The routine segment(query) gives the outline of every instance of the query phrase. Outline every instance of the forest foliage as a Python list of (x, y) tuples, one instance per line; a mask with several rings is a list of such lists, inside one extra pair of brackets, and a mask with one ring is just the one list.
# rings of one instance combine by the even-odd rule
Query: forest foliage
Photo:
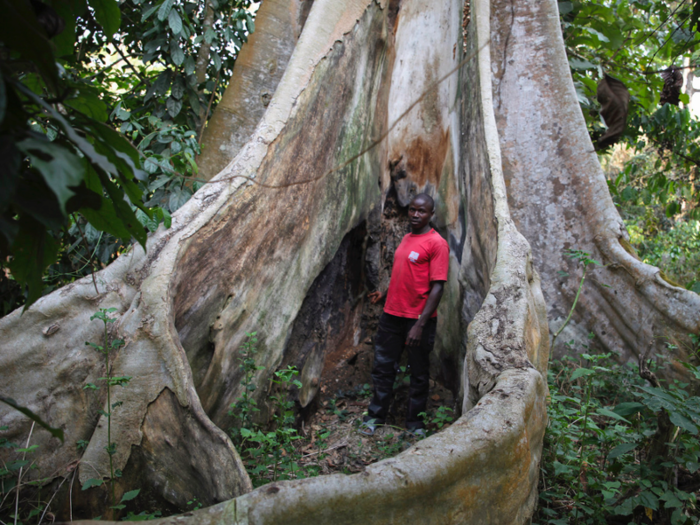
[(145, 247), (146, 235), (163, 223), (168, 228), (171, 214), (185, 203), (198, 186), (196, 158), (201, 150), (201, 132), (229, 79), (238, 50), (255, 27), (251, 0), (128, 0), (122, 3), (115, 0), (1, 0), (6, 14), (0, 21), (0, 155), (3, 160), (0, 175), (0, 288), (4, 315), (21, 304), (29, 305), (43, 294), (102, 268), (135, 242)]

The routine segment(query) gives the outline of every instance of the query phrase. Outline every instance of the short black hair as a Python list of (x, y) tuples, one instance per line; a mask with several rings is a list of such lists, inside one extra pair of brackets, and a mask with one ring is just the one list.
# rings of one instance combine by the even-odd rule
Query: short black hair
[(412, 198), (412, 202), (419, 199), (424, 201), (431, 206), (431, 211), (435, 212), (435, 204), (434, 200), (431, 196), (426, 193), (421, 193)]

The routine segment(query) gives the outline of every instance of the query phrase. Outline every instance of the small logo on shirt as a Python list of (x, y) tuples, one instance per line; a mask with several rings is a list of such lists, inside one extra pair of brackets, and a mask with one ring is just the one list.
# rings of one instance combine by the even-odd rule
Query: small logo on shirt
[(412, 250), (408, 257), (411, 262), (415, 262), (417, 261), (419, 257), (419, 253), (413, 251)]

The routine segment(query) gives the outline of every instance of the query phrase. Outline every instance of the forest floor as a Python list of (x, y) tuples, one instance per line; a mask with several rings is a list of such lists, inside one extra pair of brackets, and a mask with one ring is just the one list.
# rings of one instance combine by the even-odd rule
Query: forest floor
[[(255, 487), (279, 480), (303, 478), (340, 473), (349, 474), (360, 472), (369, 465), (401, 453), (421, 439), (406, 431), (404, 427), (411, 371), (406, 368), (406, 357), (401, 361), (394, 385), (394, 396), (386, 424), (379, 426), (372, 437), (359, 433), (359, 427), (367, 411), (372, 393), (371, 385), (372, 345), (369, 339), (359, 344), (342, 346), (327, 355), (318, 394), (308, 407), (302, 408), (292, 426), (272, 427), (246, 438), (245, 445), (239, 446), (247, 470)], [(429, 436), (449, 426), (457, 414), (453, 393), (438, 382), (431, 380), (426, 415), (426, 429)], [(286, 410), (290, 410), (293, 403), (286, 402)]]
[[(330, 395), (326, 394), (326, 399), (320, 402), (318, 408), (308, 421), (303, 423), (299, 433), (300, 439), (294, 444), (299, 453), (298, 463), (304, 470), (315, 475), (342, 473), (349, 474), (359, 472), (372, 463), (394, 456), (405, 450), (421, 439), (414, 436), (403, 428), (408, 394), (409, 375), (400, 371), (395, 384), (395, 397), (387, 424), (378, 427), (373, 436), (362, 435), (358, 429), (369, 404), (372, 390), (369, 384), (363, 384), (350, 391), (339, 390)], [(429, 435), (449, 426), (453, 418), (453, 394), (438, 383), (432, 381), (427, 410), (428, 418), (427, 430)]]

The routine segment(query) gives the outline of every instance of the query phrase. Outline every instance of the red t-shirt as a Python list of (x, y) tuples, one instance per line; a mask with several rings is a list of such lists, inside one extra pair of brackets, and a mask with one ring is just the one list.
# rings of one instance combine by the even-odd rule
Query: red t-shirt
[[(430, 283), (434, 281), (446, 281), (448, 276), (449, 254), (448, 244), (438, 233), (431, 229), (428, 233), (417, 235), (410, 233), (404, 236), (395, 253), (391, 277), (384, 311), (389, 314), (406, 318), (418, 319), (424, 308), (430, 291)], [(436, 311), (432, 317), (438, 316)]]

